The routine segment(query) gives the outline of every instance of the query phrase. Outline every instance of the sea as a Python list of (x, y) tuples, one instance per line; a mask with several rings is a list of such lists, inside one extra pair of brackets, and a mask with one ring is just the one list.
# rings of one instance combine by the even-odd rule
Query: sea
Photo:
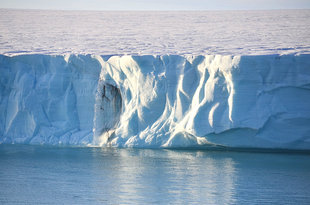
[(310, 153), (278, 152), (255, 150), (250, 151), (234, 150), (198, 150), (164, 149), (134, 149), (86, 147), (66, 147), (31, 145), (0, 145), (0, 204), (310, 204)]

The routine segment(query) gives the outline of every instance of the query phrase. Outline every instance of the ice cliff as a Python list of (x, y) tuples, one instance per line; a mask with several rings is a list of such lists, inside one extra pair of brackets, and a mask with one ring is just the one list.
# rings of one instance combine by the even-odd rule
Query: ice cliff
[(12, 57), (0, 55), (0, 143), (56, 144), (102, 146), (139, 147), (191, 147), (217, 145), (232, 147), (302, 149), (310, 149), (310, 55), (213, 56), (172, 55), (156, 56), (126, 56), (64, 55), (55, 56), (45, 55), (20, 55)]

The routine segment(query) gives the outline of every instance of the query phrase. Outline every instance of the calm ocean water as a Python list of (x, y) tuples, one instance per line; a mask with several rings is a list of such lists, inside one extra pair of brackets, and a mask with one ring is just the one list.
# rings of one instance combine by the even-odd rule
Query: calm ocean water
[(75, 148), (16, 145), (0, 145), (0, 204), (148, 204), (152, 203), (161, 204), (258, 204), (266, 203), (271, 204), (310, 204), (310, 154), (240, 152), (218, 151), (129, 149)]

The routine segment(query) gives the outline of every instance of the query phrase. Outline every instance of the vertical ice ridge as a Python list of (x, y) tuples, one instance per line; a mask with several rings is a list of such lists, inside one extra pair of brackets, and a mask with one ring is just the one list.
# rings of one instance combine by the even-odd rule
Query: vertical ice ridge
[[(226, 84), (220, 86), (227, 86), (227, 90), (230, 94), (233, 90), (229, 74), (230, 70), (229, 66), (233, 66), (233, 57), (209, 56), (204, 56), (202, 61), (200, 56), (194, 57), (189, 62), (186, 58), (179, 56), (165, 56), (158, 58), (155, 56), (139, 56), (135, 57), (127, 56), (114, 56), (102, 65), (101, 80), (108, 82), (111, 80), (120, 87), (124, 103), (124, 111), (121, 117), (121, 122), (115, 132), (115, 139), (111, 141), (111, 145), (123, 146), (119, 142), (120, 137), (126, 140), (126, 146), (136, 146), (141, 143), (151, 142), (155, 138), (160, 138), (162, 142), (167, 142), (163, 136), (167, 136), (170, 143), (173, 143), (174, 136), (181, 138), (179, 133), (187, 133), (193, 136), (201, 133), (199, 126), (204, 126), (203, 130), (209, 133), (214, 132), (213, 127), (213, 119), (214, 109), (212, 109), (214, 98), (214, 89), (219, 77), (218, 72), (225, 76)], [(189, 94), (184, 90), (191, 90), (192, 84), (184, 83), (184, 77), (192, 73), (191, 77), (199, 82), (190, 99)], [(160, 76), (153, 75), (157, 69), (162, 70)], [(197, 118), (201, 114), (202, 110), (206, 110), (206, 117), (202, 116)], [(199, 58), (201, 62), (194, 64), (193, 62)], [(209, 124), (206, 128), (204, 121)], [(161, 89), (158, 89), (157, 85), (161, 85)], [(153, 66), (157, 63), (160, 67)], [(129, 92), (130, 98), (126, 99)], [(218, 106), (220, 102), (214, 102)], [(161, 103), (164, 107), (160, 108)], [(118, 76), (127, 76), (122, 78)], [(232, 110), (232, 104), (229, 105)], [(199, 125), (202, 121), (203, 125)], [(156, 62), (161, 60), (161, 63)], [(212, 115), (212, 120), (209, 119)], [(195, 139), (191, 137), (191, 140)]]

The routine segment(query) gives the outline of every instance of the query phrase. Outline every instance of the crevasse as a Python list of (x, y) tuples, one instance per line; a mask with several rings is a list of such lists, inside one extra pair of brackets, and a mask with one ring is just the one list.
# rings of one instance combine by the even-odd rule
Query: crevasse
[(229, 147), (262, 148), (310, 149), (310, 55), (228, 56), (213, 55), (199, 56), (180, 56), (176, 55), (156, 56), (102, 56), (80, 55), (55, 56), (43, 55), (22, 55), (12, 57), (0, 56), (0, 143), (56, 144), (75, 145), (160, 148), (161, 147), (200, 147), (217, 145)]

